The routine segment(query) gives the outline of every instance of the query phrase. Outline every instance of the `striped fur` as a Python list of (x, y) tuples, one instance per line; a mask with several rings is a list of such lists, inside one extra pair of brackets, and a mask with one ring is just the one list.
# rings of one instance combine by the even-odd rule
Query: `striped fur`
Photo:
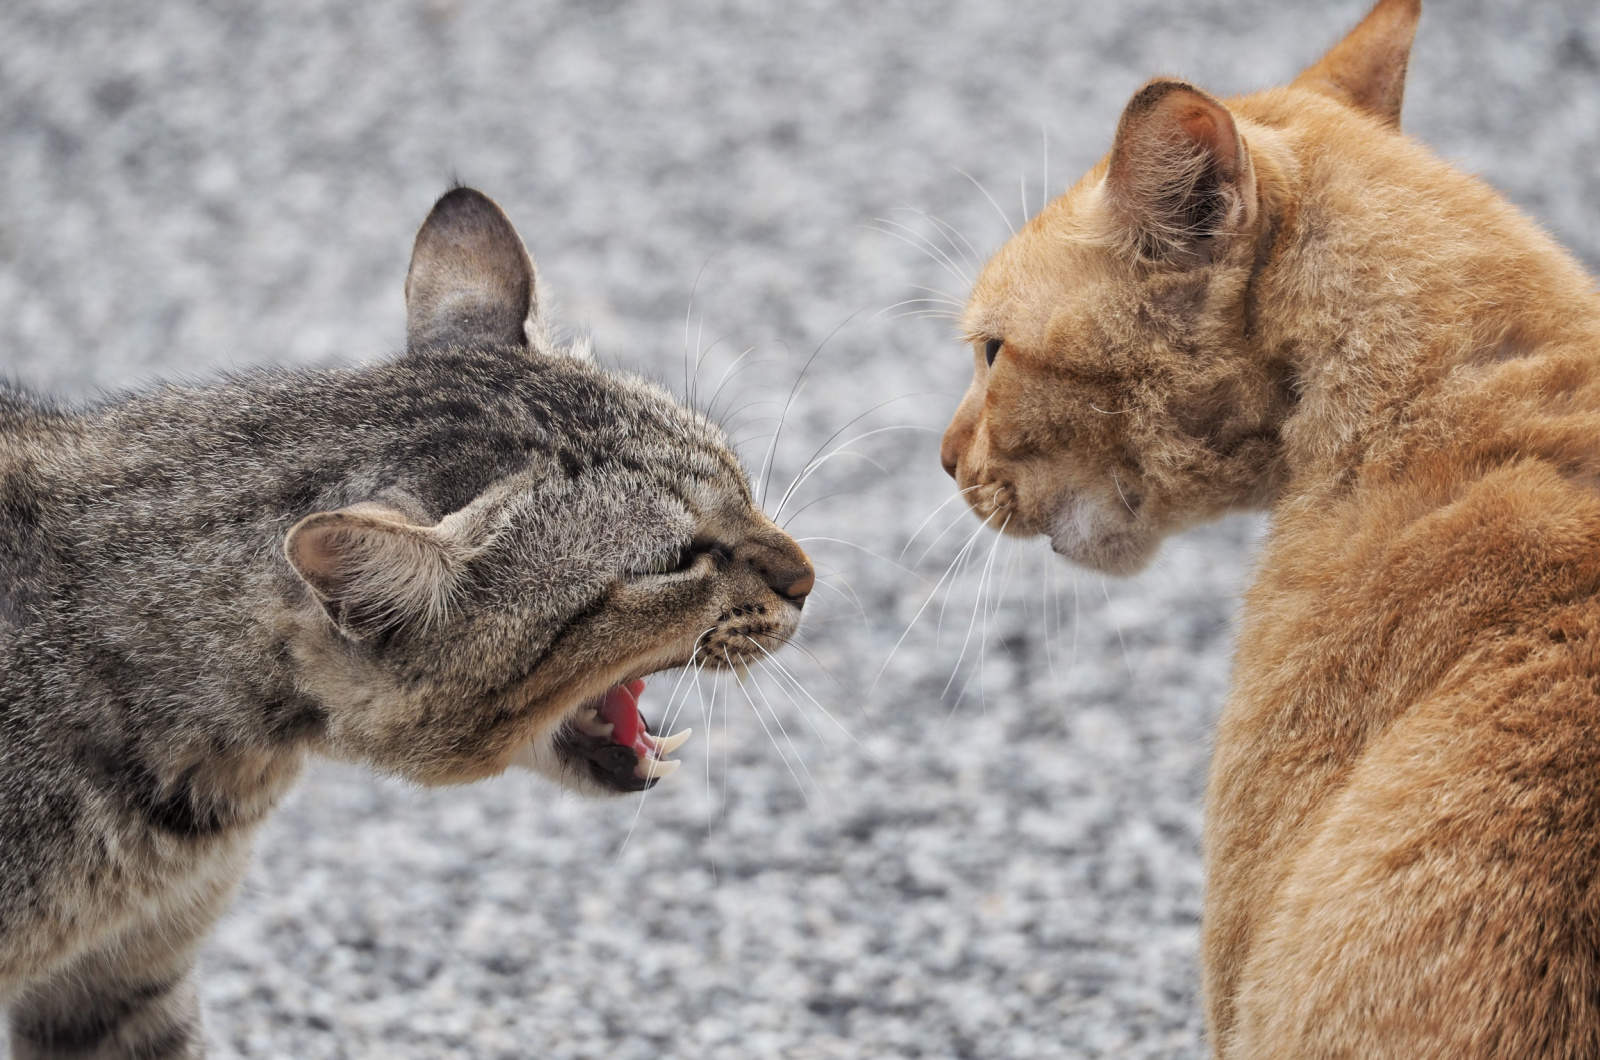
[[(294, 781), (307, 754), (335, 755), (425, 784), (467, 781), (528, 761), (578, 791), (607, 790), (560, 751), (562, 727), (584, 701), (628, 678), (691, 660), (703, 635), (750, 607), (769, 615), (757, 635), (774, 647), (796, 628), (800, 598), (789, 590), (810, 569), (798, 547), (761, 514), (720, 430), (652, 385), (555, 350), (535, 316), (533, 265), (497, 206), (464, 188), (445, 196), (420, 234), (408, 288), (429, 292), (411, 307), (411, 349), (385, 364), (317, 372), (265, 372), (204, 386), (173, 386), (73, 410), (0, 385), (0, 1003), (8, 1003), (13, 1056), (197, 1056), (202, 1046), (190, 970), (196, 949), (244, 870), (253, 831)], [(735, 643), (707, 665), (733, 665), (758, 649)]]

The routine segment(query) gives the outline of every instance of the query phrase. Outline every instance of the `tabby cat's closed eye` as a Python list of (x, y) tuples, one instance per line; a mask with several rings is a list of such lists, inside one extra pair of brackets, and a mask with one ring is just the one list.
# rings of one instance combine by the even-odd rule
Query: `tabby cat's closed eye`
[(684, 545), (675, 552), (663, 552), (652, 561), (633, 573), (640, 575), (661, 575), (686, 573), (692, 570), (703, 556), (712, 556), (722, 560), (730, 560), (733, 554), (731, 549), (719, 543), (696, 540)]
[(209, 385), (166, 385), (91, 406), (68, 408), (0, 381), (0, 492), (29, 518), (0, 520), (0, 891), (0, 990), (15, 1057), (199, 1055), (197, 992), (189, 978), (200, 939), (233, 894), (255, 831), (315, 753), (330, 755), (424, 784), (465, 783), (518, 765), (587, 795), (639, 793), (673, 774), (690, 733), (651, 728), (640, 705), (650, 677), (661, 672), (736, 670), (779, 649), (794, 633), (816, 576), (802, 548), (753, 501), (748, 477), (719, 426), (648, 381), (595, 366), (583, 344), (557, 345), (541, 313), (537, 269), (507, 215), (482, 193), (460, 186), (440, 197), (417, 234), (406, 279), (406, 351), (356, 368), (260, 372)]

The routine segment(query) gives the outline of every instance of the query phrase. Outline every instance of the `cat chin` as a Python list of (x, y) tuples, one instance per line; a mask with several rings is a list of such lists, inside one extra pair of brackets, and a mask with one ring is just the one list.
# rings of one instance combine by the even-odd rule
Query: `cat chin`
[(601, 782), (572, 758), (558, 750), (557, 739), (550, 737), (541, 737), (524, 746), (511, 761), (513, 765), (538, 774), (566, 789), (584, 797), (603, 798), (627, 794), (631, 789)]
[(525, 745), (512, 760), (512, 764), (538, 773), (584, 796), (603, 796), (623, 794), (646, 790), (676, 771), (682, 763), (667, 756), (688, 741), (692, 731), (686, 729), (669, 736), (653, 730), (637, 705), (647, 683), (635, 677), (577, 705), (551, 730)]
[(1153, 557), (1160, 539), (1146, 531), (1135, 521), (1118, 518), (1104, 506), (1085, 496), (1069, 495), (1062, 499), (1048, 526), (1047, 533), (1053, 551), (1069, 561), (1101, 572), (1118, 576), (1131, 576), (1143, 570)]

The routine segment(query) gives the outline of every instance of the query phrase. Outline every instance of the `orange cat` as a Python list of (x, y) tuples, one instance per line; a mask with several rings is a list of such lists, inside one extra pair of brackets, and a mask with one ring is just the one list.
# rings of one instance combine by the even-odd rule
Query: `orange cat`
[(1181, 81), (1153, 80), (1126, 107), (1109, 157), (1039, 215), (986, 265), (965, 315), (977, 373), (946, 435), (941, 456), (980, 514), (1010, 534), (1047, 535), (1062, 556), (1111, 573), (1139, 569), (1166, 534), (1234, 508), (1270, 508), (1272, 531), (1244, 612), (1234, 686), (1218, 735), (1208, 800), (1204, 965), (1212, 1043), (1221, 1057), (1595, 1057), (1600, 1044), (1600, 296), (1579, 265), (1501, 197), (1398, 132), (1404, 73), (1419, 12), (1416, 0), (1383, 0), (1344, 41), (1287, 87), (1222, 102)]

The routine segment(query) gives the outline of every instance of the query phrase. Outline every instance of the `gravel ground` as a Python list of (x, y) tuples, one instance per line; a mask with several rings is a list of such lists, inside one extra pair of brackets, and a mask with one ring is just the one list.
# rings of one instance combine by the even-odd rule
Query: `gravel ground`
[[(495, 195), (522, 228), (571, 329), (591, 332), (604, 360), (684, 386), (684, 352), (706, 350), (697, 390), (704, 399), (741, 350), (756, 348), (722, 394), (753, 466), (800, 366), (822, 344), (776, 449), (774, 484), (785, 484), (832, 432), (881, 401), (900, 398), (847, 429), (942, 425), (964, 385), (969, 361), (944, 320), (899, 316), (919, 284), (962, 295), (962, 253), (988, 253), (1015, 219), (1103, 152), (1125, 98), (1151, 73), (1181, 73), (1222, 94), (1285, 80), (1359, 16), (1357, 4), (1151, 0), (1123, 3), (608, 2), (200, 3), (7, 0), (0, 10), (0, 340), (4, 369), (27, 383), (80, 396), (149, 379), (259, 363), (318, 363), (384, 356), (402, 341), (401, 283), (411, 236), (435, 195), (456, 177)], [(1230, 631), (1261, 523), (1238, 518), (1173, 541), (1146, 576), (1116, 583), (984, 538), (883, 665), (976, 523), (945, 507), (900, 557), (915, 529), (951, 493), (928, 433), (890, 430), (823, 466), (788, 505), (827, 577), (789, 666), (807, 695), (768, 672), (750, 692), (710, 681), (679, 694), (696, 728), (686, 770), (643, 802), (583, 803), (522, 774), (462, 789), (420, 791), (346, 767), (318, 766), (267, 829), (240, 898), (205, 950), (202, 983), (214, 1056), (745, 1058), (1196, 1056), (1204, 1049), (1197, 985), (1200, 802), (1210, 730), (1227, 683)], [(1591, 262), (1599, 263), (1600, 9), (1589, 0), (1525, 4), (1457, 0), (1425, 14), (1409, 91), (1408, 128), (1509, 192)], [(940, 238), (922, 210), (964, 234), (948, 270), (895, 235)], [(672, 688), (647, 691), (658, 716)]]

